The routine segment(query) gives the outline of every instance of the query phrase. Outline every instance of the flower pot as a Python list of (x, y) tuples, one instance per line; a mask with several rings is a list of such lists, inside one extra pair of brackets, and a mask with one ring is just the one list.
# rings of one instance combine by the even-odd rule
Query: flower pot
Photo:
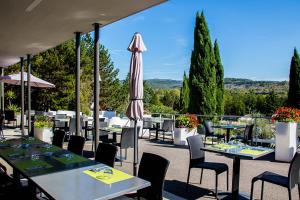
[(34, 137), (36, 137), (36, 138), (45, 142), (50, 143), (52, 142), (53, 133), (52, 132), (52, 128), (40, 128), (34, 127)]
[(177, 145), (187, 145), (187, 141), (186, 139), (187, 137), (195, 135), (197, 133), (197, 129), (196, 128), (192, 129), (184, 128), (175, 128), (174, 133), (174, 144)]
[(295, 154), (297, 150), (297, 123), (293, 122), (288, 123), (282, 122), (278, 122), (276, 125), (276, 139), (275, 154), (275, 158), (277, 161), (281, 161), (290, 162)]

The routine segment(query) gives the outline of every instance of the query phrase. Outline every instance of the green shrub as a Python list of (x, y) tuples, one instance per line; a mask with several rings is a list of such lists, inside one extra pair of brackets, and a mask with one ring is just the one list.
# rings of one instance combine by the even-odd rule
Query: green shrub
[(39, 115), (35, 116), (35, 118), (34, 127), (39, 128), (49, 128), (53, 127), (53, 123), (49, 117), (41, 115)]
[(14, 111), (15, 113), (19, 113), (20, 111), (20, 107), (19, 107), (15, 104), (10, 104), (7, 106), (7, 110)]

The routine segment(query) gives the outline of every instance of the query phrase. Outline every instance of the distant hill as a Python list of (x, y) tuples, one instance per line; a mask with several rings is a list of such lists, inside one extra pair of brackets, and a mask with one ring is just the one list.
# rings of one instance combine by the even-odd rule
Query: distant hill
[(180, 80), (164, 79), (149, 79), (145, 81), (153, 88), (156, 89), (165, 89), (180, 88), (182, 84), (182, 81)]
[[(257, 92), (262, 92), (262, 93), (270, 90), (273, 89), (280, 92), (287, 92), (288, 88), (288, 82), (286, 81), (255, 81), (250, 79), (234, 78), (225, 78), (224, 83), (225, 81), (225, 88), (228, 89), (252, 89), (256, 91)], [(182, 84), (182, 80), (162, 79), (148, 79), (147, 82), (152, 88), (157, 89), (165, 89), (180, 88)]]

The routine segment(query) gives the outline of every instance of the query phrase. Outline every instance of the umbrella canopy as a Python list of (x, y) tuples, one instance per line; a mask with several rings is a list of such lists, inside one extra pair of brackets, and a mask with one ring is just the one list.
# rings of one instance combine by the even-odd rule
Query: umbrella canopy
[[(30, 75), (30, 85), (31, 87), (42, 88), (54, 88), (55, 86), (54, 84), (50, 83), (32, 75), (31, 73)], [(21, 72), (17, 73), (19, 74), (14, 74), (3, 76), (0, 77), (0, 82), (3, 82), (8, 84), (17, 85), (21, 85)], [(27, 82), (27, 74), (25, 71), (23, 74), (23, 78), (24, 82)]]
[(133, 169), (133, 173), (135, 176), (137, 172), (138, 154), (137, 120), (143, 119), (143, 110), (144, 112), (143, 103), (143, 87), (142, 56), (142, 52), (147, 50), (144, 44), (141, 36), (139, 33), (135, 33), (131, 42), (128, 48), (132, 53), (130, 64), (130, 77), (129, 82), (130, 102), (126, 112), (127, 117), (134, 120), (134, 156)]
[(143, 73), (142, 52), (147, 50), (144, 44), (141, 36), (139, 33), (135, 33), (131, 42), (128, 48), (128, 50), (132, 52), (131, 60), (130, 65), (130, 76), (129, 83), (130, 101), (126, 114), (128, 118), (136, 120), (144, 118), (143, 117), (143, 110), (144, 112), (143, 103)]

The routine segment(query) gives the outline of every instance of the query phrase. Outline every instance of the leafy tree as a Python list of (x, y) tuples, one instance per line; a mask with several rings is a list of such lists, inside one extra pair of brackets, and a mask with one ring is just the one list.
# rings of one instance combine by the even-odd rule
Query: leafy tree
[(213, 48), (212, 47), (210, 36), (208, 28), (203, 12), (202, 12), (200, 16), (197, 12), (196, 18), (196, 22), (194, 32), (194, 48), (192, 52), (191, 59), (191, 63), (189, 75), (189, 85), (190, 91), (189, 112), (191, 113), (210, 114), (214, 114), (216, 110), (216, 74), (214, 64)]
[(256, 105), (257, 101), (257, 94), (256, 96), (255, 91), (251, 89), (250, 91), (249, 89), (249, 91), (245, 93), (244, 97), (244, 101), (246, 109), (246, 110), (248, 113), (252, 113), (257, 111)]
[(290, 68), (289, 87), (288, 98), (287, 102), (288, 106), (298, 108), (300, 108), (300, 62), (299, 55), (296, 48), (294, 50), (294, 54), (292, 58)]
[(216, 92), (216, 113), (220, 115), (224, 114), (224, 71), (223, 66), (221, 60), (218, 43), (217, 44), (217, 40), (215, 40), (214, 47), (215, 66), (216, 74), (216, 87), (217, 85)]
[(189, 101), (189, 81), (188, 76), (187, 78), (185, 71), (184, 73), (182, 86), (180, 92), (180, 106), (179, 104), (180, 109), (179, 109), (182, 113), (186, 113), (188, 111)]
[(245, 104), (243, 100), (242, 93), (236, 92), (232, 92), (228, 91), (230, 92), (226, 92), (225, 99), (225, 114), (228, 115), (245, 115), (246, 111), (246, 109)]
[[(115, 69), (113, 62), (112, 62), (109, 54), (107, 49), (102, 45), (100, 45), (100, 75), (101, 79), (100, 86), (100, 107), (101, 109), (105, 109), (110, 108), (115, 110), (116, 109), (121, 106), (121, 105), (124, 100), (125, 99), (117, 98), (119, 94), (119, 93), (121, 85), (119, 79), (117, 78), (119, 71), (118, 69)], [(125, 92), (129, 93), (128, 88)]]
[(262, 112), (268, 116), (272, 116), (277, 108), (281, 106), (283, 102), (281, 100), (278, 95), (274, 92), (274, 91), (273, 89), (266, 97), (265, 99), (264, 112)]

